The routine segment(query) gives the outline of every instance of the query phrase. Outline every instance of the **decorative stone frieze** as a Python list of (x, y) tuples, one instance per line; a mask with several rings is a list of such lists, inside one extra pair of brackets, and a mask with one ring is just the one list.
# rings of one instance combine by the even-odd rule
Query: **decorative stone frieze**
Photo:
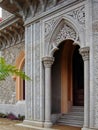
[(55, 42), (58, 46), (58, 44), (66, 39), (70, 39), (77, 40), (77, 35), (74, 29), (67, 24), (65, 23), (61, 28), (59, 31), (55, 40)]
[[(65, 6), (66, 8), (68, 5), (72, 5), (73, 3), (77, 3), (76, 4), (82, 1), (80, 0), (72, 0), (74, 1), (68, 0), (67, 1), (61, 0), (38, 0), (34, 1), (36, 0), (32, 0), (28, 1), (30, 0), (25, 0), (21, 2), (21, 1), (14, 0), (10, 0), (8, 1), (4, 1), (0, 3), (0, 5), (2, 8), (6, 8), (7, 11), (11, 13), (14, 13), (18, 15), (23, 17), (24, 20), (28, 18), (29, 17), (34, 17), (38, 15), (39, 14), (41, 14), (48, 10), (52, 8), (56, 8), (54, 7), (57, 6), (61, 4), (62, 5), (58, 8), (61, 8)], [(10, 6), (5, 6), (8, 5)]]
[(46, 37), (50, 34), (52, 30), (55, 26), (57, 22), (59, 19), (59, 17), (54, 17), (56, 18), (53, 18), (45, 22), (45, 32), (44, 30), (45, 34), (45, 38)]
[[(24, 41), (24, 29), (23, 22), (21, 19), (17, 21), (16, 19), (16, 22), (12, 22), (14, 23), (4, 28), (0, 29), (0, 49), (2, 50), (6, 48), (10, 47), (16, 44), (18, 44)], [(3, 25), (3, 22), (2, 23)]]
[(91, 48), (87, 47), (82, 48), (80, 50), (80, 54), (81, 54), (84, 61), (87, 60), (89, 60), (89, 49)]
[[(51, 33), (52, 32), (55, 27), (56, 29), (57, 24), (59, 20), (59, 18), (60, 20), (62, 16), (63, 17), (66, 13), (66, 17), (68, 14), (68, 18), (69, 16), (76, 20), (79, 24), (85, 26), (85, 6), (83, 6), (85, 5), (81, 6), (68, 12), (64, 13), (61, 14), (63, 15), (59, 15), (45, 22), (45, 27), (44, 31), (46, 42), (49, 40)], [(67, 28), (63, 28), (63, 30), (62, 29), (63, 32), (61, 33), (65, 32), (63, 31), (65, 29)], [(72, 30), (71, 34), (71, 36), (73, 32)], [(72, 35), (71, 39), (73, 37)], [(64, 40), (64, 37), (63, 38)]]
[(81, 6), (67, 13), (67, 15), (71, 16), (73, 19), (77, 20), (79, 24), (84, 25), (85, 25), (85, 6)]
[(45, 54), (48, 55), (46, 54), (52, 55), (55, 49), (57, 49), (57, 46), (63, 41), (69, 39), (75, 41), (76, 43), (80, 43), (81, 39), (80, 41), (82, 35), (83, 35), (81, 32), (81, 37), (79, 34), (76, 28), (78, 27), (71, 25), (71, 23), (67, 21), (71, 21), (68, 19), (73, 19), (73, 21), (76, 21), (81, 29), (84, 29), (85, 23), (85, 6), (83, 5), (79, 7), (72, 10), (68, 12), (63, 13), (65, 12), (63, 12), (60, 16), (58, 13), (58, 16), (54, 17), (49, 20), (45, 21), (44, 26), (45, 24), (44, 29), (44, 31), (45, 43), (49, 43), (48, 50)]
[(49, 42), (47, 43), (49, 43), (48, 48), (48, 55), (53, 55), (55, 51), (56, 50), (57, 50), (60, 43), (64, 41), (69, 39), (76, 42), (77, 43), (79, 43), (80, 39), (79, 40), (79, 35), (78, 34), (72, 26), (65, 22), (67, 21), (63, 19), (59, 22), (61, 23), (56, 27), (55, 28), (52, 32), (53, 35), (49, 38), (49, 40), (48, 42), (45, 38), (45, 43)]
[(54, 57), (43, 57), (42, 60), (44, 64), (45, 68), (51, 68), (52, 65), (54, 61)]

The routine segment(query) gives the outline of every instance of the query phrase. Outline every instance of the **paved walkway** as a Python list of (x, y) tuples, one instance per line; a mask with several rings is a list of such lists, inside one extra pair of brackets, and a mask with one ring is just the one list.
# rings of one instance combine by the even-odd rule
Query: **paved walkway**
[[(13, 121), (6, 119), (0, 118), (0, 130), (39, 130), (34, 128), (29, 128), (15, 125), (22, 122), (18, 121)], [(67, 126), (63, 127), (65, 126), (58, 126), (60, 127), (56, 126), (53, 126), (53, 129), (64, 130), (80, 130), (80, 128), (71, 127)], [(50, 129), (46, 129), (46, 128), (43, 130), (48, 130)]]

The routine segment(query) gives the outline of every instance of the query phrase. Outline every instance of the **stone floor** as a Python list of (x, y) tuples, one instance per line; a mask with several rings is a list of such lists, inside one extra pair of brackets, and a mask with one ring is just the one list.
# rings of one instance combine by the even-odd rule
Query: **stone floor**
[[(39, 129), (31, 128), (29, 128), (15, 125), (20, 123), (22, 122), (17, 121), (13, 121), (6, 119), (0, 118), (0, 130), (37, 130)], [(80, 130), (80, 128), (73, 127), (65, 126), (53, 126), (53, 129), (64, 130)], [(43, 130), (47, 130), (49, 129), (45, 129)]]

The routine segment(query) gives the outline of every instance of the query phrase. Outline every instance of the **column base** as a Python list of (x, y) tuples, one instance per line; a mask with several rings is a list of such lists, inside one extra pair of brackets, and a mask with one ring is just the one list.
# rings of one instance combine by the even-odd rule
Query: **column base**
[(36, 121), (24, 120), (23, 123), (24, 125), (28, 125), (40, 127), (44, 127), (44, 122)]
[(44, 125), (45, 128), (51, 128), (53, 124), (50, 122), (45, 122)]

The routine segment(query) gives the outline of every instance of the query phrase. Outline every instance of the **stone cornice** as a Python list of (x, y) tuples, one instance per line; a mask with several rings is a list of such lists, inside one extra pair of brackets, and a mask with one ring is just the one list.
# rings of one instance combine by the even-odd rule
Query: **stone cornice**
[(12, 15), (6, 19), (1, 21), (0, 24), (0, 30), (1, 30), (7, 27), (16, 22), (20, 20), (21, 19), (15, 16), (16, 15)]
[(23, 19), (18, 18), (14, 16), (13, 16), (9, 17), (9, 18), (5, 20), (0, 23), (0, 50), (2, 50), (9, 47), (22, 42), (24, 41), (24, 28), (23, 24), (24, 24), (22, 20)]
[[(66, 0), (68, 1), (60, 0), (61, 1), (55, 0), (50, 0), (52, 1), (44, 0), (35, 0), (37, 1), (33, 0), (29, 1), (30, 0), (20, 0), (22, 1), (14, 0), (5, 0), (1, 3), (0, 4), (1, 7), (9, 12), (19, 16), (24, 17), (22, 18), (26, 21), (28, 18), (32, 19), (30, 18), (35, 18), (41, 15), (42, 16), (44, 16), (48, 10), (52, 10), (52, 13), (54, 9), (55, 11), (61, 9), (59, 8), (68, 7), (72, 5), (75, 5), (81, 2), (86, 1), (84, 0), (72, 0), (74, 1)], [(6, 6), (7, 5), (9, 6)]]

